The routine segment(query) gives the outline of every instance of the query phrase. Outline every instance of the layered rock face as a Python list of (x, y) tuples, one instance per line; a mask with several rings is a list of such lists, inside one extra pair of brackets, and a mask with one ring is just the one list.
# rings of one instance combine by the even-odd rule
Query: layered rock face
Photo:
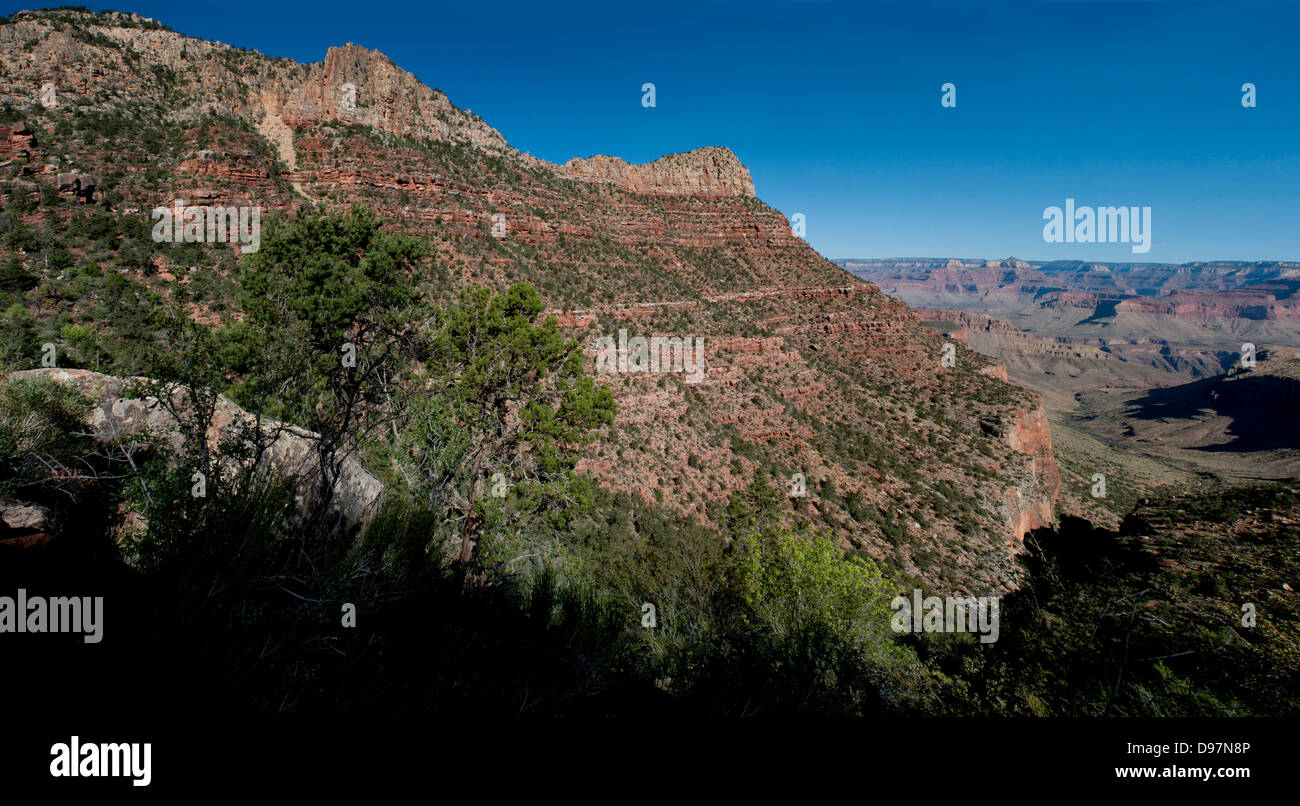
[(917, 309), (916, 313), (923, 320), (942, 325), (947, 333), (962, 340), (976, 351), (992, 356), (1013, 352), (1053, 357), (1105, 361), (1117, 360), (1115, 356), (1101, 344), (1091, 344), (1083, 338), (1059, 337), (1045, 338), (1023, 331), (1006, 321), (969, 311), (938, 309)]
[[(1006, 382), (1000, 365), (962, 348), (951, 367), (942, 363), (944, 341), (902, 304), (826, 261), (793, 233), (785, 216), (757, 200), (751, 176), (728, 149), (710, 147), (637, 166), (603, 155), (553, 166), (519, 153), (487, 125), (373, 51), (351, 46), (330, 49), (322, 63), (302, 65), (150, 28), (138, 18), (65, 12), (66, 30), (54, 30), (48, 16), (22, 15), (0, 29), (0, 96), (19, 106), (32, 104), (32, 86), (50, 75), (63, 88), (60, 115), (159, 108), (164, 123), (186, 127), (183, 145), (150, 153), (125, 129), (112, 144), (117, 153), (139, 152), (162, 179), (147, 184), (143, 170), (114, 161), (104, 143), (79, 129), (56, 142), (83, 169), (110, 183), (123, 208), (145, 211), (179, 196), (192, 203), (260, 203), (267, 218), (314, 203), (336, 211), (360, 202), (378, 210), (394, 227), (426, 237), (436, 253), (427, 293), (447, 301), (466, 283), (533, 283), (557, 321), (589, 354), (588, 371), (613, 390), (621, 408), (614, 435), (592, 448), (579, 471), (708, 525), (720, 523), (728, 497), (762, 477), (789, 494), (792, 519), (928, 583), (968, 591), (1012, 588), (1020, 574), (1011, 559), (1026, 531), (1051, 521), (1055, 497), (1049, 436), (1034, 416), (1038, 400)], [(601, 373), (594, 362), (598, 338), (616, 338), (622, 329), (629, 337), (702, 339), (702, 369), (696, 378), (683, 372)], [(128, 279), (165, 295), (184, 267), (162, 266), (157, 273)], [(204, 322), (239, 315), (204, 300), (193, 313)], [(982, 269), (999, 276), (1021, 269), (1015, 260)], [(34, 136), (55, 143), (54, 126), (39, 126)]]
[(1000, 262), (947, 259), (838, 260), (838, 264), (862, 278), (879, 283), (884, 290), (916, 305), (944, 299), (950, 307), (986, 305), (1013, 307), (1016, 300), (1044, 307), (1090, 309), (1099, 317), (1125, 313), (1155, 314), (1201, 321), (1208, 319), (1288, 319), (1300, 316), (1300, 263), (1268, 261), (1246, 262), (1217, 261), (1182, 264), (1087, 264), (1071, 261), (1043, 264), (1009, 258)]
[(1025, 480), (1013, 490), (1014, 499), (1007, 508), (1012, 519), (1010, 534), (1022, 537), (1032, 530), (1053, 527), (1056, 517), (1054, 506), (1059, 496), (1061, 483), (1051, 440), (1051, 432), (1045, 411), (1041, 407), (1017, 413), (1006, 437), (1012, 448), (1031, 457)]
[(1237, 361), (1244, 344), (1300, 345), (1300, 263), (1272, 261), (1242, 262), (1219, 261), (1182, 264), (1101, 264), (1066, 261), (990, 267), (986, 261), (926, 259), (838, 260), (860, 277), (878, 282), (883, 290), (919, 308), (928, 308), (925, 318), (953, 323), (952, 331), (973, 349), (1004, 361), (1012, 379), (1044, 394), (1051, 407), (1066, 413), (1077, 405), (1074, 394), (1107, 388), (1158, 386), (1219, 374)]
[(18, 122), (7, 126), (0, 126), (0, 158), (9, 159), (16, 157), (28, 158), (36, 146), (34, 133), (31, 127), (25, 122)]
[(577, 179), (610, 182), (630, 192), (644, 194), (684, 195), (705, 198), (736, 196), (751, 198), (756, 195), (750, 174), (731, 151), (725, 148), (709, 147), (682, 154), (671, 154), (644, 165), (631, 165), (618, 158), (602, 155), (584, 159), (572, 159), (563, 166), (564, 172)]
[(1231, 319), (1263, 320), (1300, 319), (1300, 299), (1290, 298), (1290, 289), (1280, 291), (1288, 296), (1282, 300), (1265, 286), (1255, 286), (1231, 291), (1212, 292), (1178, 291), (1160, 299), (1138, 298), (1125, 299), (1116, 305), (1116, 312), (1171, 316), (1189, 320)]

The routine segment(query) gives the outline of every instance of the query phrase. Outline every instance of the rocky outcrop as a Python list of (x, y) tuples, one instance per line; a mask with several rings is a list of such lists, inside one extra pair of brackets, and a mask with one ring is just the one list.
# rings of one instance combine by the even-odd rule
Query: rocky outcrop
[(57, 173), (56, 180), (57, 186), (60, 193), (70, 193), (83, 203), (93, 203), (97, 181), (93, 176), (77, 172)]
[(0, 500), (0, 525), (10, 530), (19, 531), (47, 531), (52, 527), (53, 521), (52, 511), (47, 507), (28, 502)]
[(1079, 339), (1064, 337), (1047, 338), (1023, 331), (1008, 322), (985, 315), (968, 311), (941, 309), (917, 309), (917, 315), (924, 320), (942, 328), (944, 334), (965, 342), (974, 350), (989, 356), (1015, 354), (1104, 361), (1114, 359), (1114, 355), (1106, 350), (1103, 343), (1088, 344)]
[(470, 112), (455, 107), (444, 94), (426, 86), (412, 74), (398, 67), (383, 53), (348, 43), (344, 46), (328, 48), (324, 61), (309, 65), (304, 77), (295, 70), (275, 76), (263, 86), (259, 99), (290, 128), (308, 127), (325, 121), (335, 121), (365, 125), (393, 134), (437, 141), (466, 143), (489, 153), (517, 156), (501, 134)]
[(16, 156), (26, 157), (36, 150), (36, 139), (30, 126), (24, 122), (18, 122), (5, 126), (0, 126), (0, 159), (8, 160)]
[(1017, 546), (1030, 531), (1055, 525), (1055, 507), (1059, 497), (1061, 481), (1052, 445), (1050, 428), (1045, 410), (1041, 406), (1029, 411), (1017, 412), (1006, 435), (1007, 442), (1015, 450), (1029, 457), (1028, 474), (1008, 492), (1008, 517), (1013, 544)]
[(610, 182), (630, 192), (652, 195), (683, 195), (707, 198), (739, 196), (753, 199), (755, 192), (752, 179), (747, 170), (729, 149), (718, 147), (707, 147), (685, 153), (671, 154), (643, 165), (632, 165), (616, 157), (600, 155), (584, 159), (572, 159), (561, 168), (570, 177), (586, 181)]
[(985, 367), (980, 370), (981, 374), (991, 377), (1004, 382), (1009, 382), (1008, 373), (1005, 364), (999, 361)]
[[(183, 446), (183, 438), (172, 415), (154, 398), (130, 397), (127, 390), (131, 379), (124, 379), (87, 370), (52, 368), (14, 372), (12, 378), (47, 378), (73, 386), (91, 398), (95, 405), (87, 423), (97, 437), (107, 441), (148, 434), (163, 437), (178, 452)], [(269, 441), (264, 458), (269, 469), (298, 478), (297, 505), (301, 511), (308, 511), (318, 499), (318, 466), (312, 443), (317, 436), (311, 432), (275, 421), (263, 421), (262, 428)], [(344, 529), (357, 528), (376, 512), (383, 493), (383, 485), (354, 459), (350, 458), (344, 462), (331, 506)], [(238, 437), (241, 429), (252, 429), (256, 422), (252, 415), (222, 395), (207, 434), (209, 448), (216, 453), (230, 437)], [(176, 405), (183, 405), (182, 391), (175, 392)]]
[(1007, 524), (1008, 548), (1013, 553), (1019, 550), (1025, 535), (1034, 530), (1054, 526), (1056, 517), (1055, 507), (1060, 494), (1060, 473), (1055, 459), (1046, 412), (1041, 406), (1027, 410), (1014, 412), (1010, 419), (982, 420), (981, 427), (987, 434), (998, 437), (1014, 450), (1029, 458), (1025, 466), (1006, 468), (1014, 483), (1007, 488), (1001, 506)]
[(31, 502), (12, 500), (0, 500), (0, 546), (12, 549), (28, 549), (44, 547), (52, 541), (56, 526), (54, 513), (49, 507)]

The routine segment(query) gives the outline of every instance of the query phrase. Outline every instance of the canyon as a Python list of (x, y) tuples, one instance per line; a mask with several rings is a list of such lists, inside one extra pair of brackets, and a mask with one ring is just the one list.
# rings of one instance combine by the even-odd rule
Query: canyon
[[(378, 211), (393, 229), (418, 235), (433, 247), (433, 268), (422, 287), (430, 299), (447, 303), (467, 284), (533, 283), (562, 330), (583, 345), (589, 373), (612, 390), (620, 408), (614, 433), (591, 448), (577, 469), (612, 491), (633, 494), (709, 526), (724, 516), (726, 501), (762, 477), (780, 491), (795, 473), (806, 478), (807, 496), (789, 499), (791, 522), (835, 535), (841, 545), (921, 581), (971, 593), (1012, 589), (1022, 574), (1015, 561), (1026, 533), (1054, 524), (1060, 481), (1045, 412), (1036, 396), (1009, 383), (999, 364), (963, 347), (953, 367), (940, 365), (943, 341), (907, 306), (829, 262), (793, 233), (787, 218), (758, 199), (751, 175), (729, 149), (713, 145), (635, 166), (603, 154), (554, 165), (517, 151), (492, 127), (375, 51), (350, 44), (330, 48), (321, 62), (306, 64), (183, 36), (136, 15), (63, 11), (19, 13), (0, 28), (0, 102), (25, 117), (11, 128), (6, 204), (32, 197), (13, 183), (49, 184), (70, 167), (98, 178), (95, 209), (146, 220), (147, 211), (181, 198), (191, 205), (261, 207), (263, 223), (306, 209), (343, 210), (358, 203)], [(597, 340), (630, 322), (646, 337), (691, 333), (707, 344), (703, 375), (596, 373)], [(166, 296), (200, 276), (227, 277), (239, 245), (211, 244), (205, 258), (174, 264), (162, 250), (134, 269), (101, 254), (103, 267), (145, 291)], [(217, 294), (191, 303), (194, 319), (215, 323), (239, 318), (229, 299)], [(49, 299), (36, 314), (92, 322), (90, 309)], [(59, 87), (58, 109), (34, 107), (33, 89), (49, 81)], [(356, 87), (355, 107), (341, 103), (344, 83)]]
[[(1294, 460), (1300, 444), (1289, 428), (1278, 425), (1259, 431), (1250, 422), (1287, 422), (1296, 347), (1300, 347), (1300, 263), (1281, 261), (1240, 262), (1218, 261), (1186, 264), (1035, 262), (1012, 258), (996, 260), (902, 258), (836, 260), (839, 265), (915, 307), (918, 315), (943, 336), (999, 361), (1012, 381), (1038, 392), (1048, 410), (1065, 483), (1060, 510), (1116, 529), (1128, 505), (1161, 491), (1290, 478), (1300, 469)], [(1113, 501), (1099, 500), (1089, 492), (1094, 473), (1122, 479), (1126, 492)], [(1268, 356), (1255, 367), (1242, 366), (1248, 347)], [(1254, 389), (1270, 389), (1270, 394), (1241, 394)]]
[[(930, 111), (959, 126), (910, 130), (906, 114), (854, 135), (839, 117), (809, 142), (781, 141), (793, 170), (782, 177), (761, 139), (813, 119), (773, 105), (751, 105), (714, 127), (696, 115), (659, 130), (685, 96), (662, 75), (619, 77), (619, 56), (643, 57), (614, 13), (563, 26), (576, 57), (607, 71), (573, 70), (560, 104), (546, 101), (546, 21), (511, 41), (521, 17), (368, 9), (336, 39), (311, 39), (314, 24), (266, 16), (251, 35), (292, 59), (184, 35), (142, 15), (63, 7), (0, 17), (0, 562), (8, 588), (36, 596), (101, 595), (111, 614), (103, 643), (27, 641), (12, 672), (34, 726), (66, 714), (146, 727), (151, 714), (245, 735), (250, 714), (466, 718), (535, 715), (912, 717), (1278, 715), (1298, 710), (1297, 525), (1300, 521), (1300, 261), (1099, 262), (963, 257), (826, 259), (805, 238), (808, 219), (835, 226), (815, 205), (789, 218), (778, 209), (797, 175), (826, 203), (855, 178), (846, 159), (829, 172), (818, 151), (876, 163), (856, 192), (956, 233), (992, 210), (989, 185), (946, 170), (945, 199), (925, 197), (926, 136), (953, 136), (952, 161), (991, 145), (1032, 171), (1034, 150), (960, 129), (955, 89)], [(724, 79), (779, 64), (795, 29), (742, 55), (703, 48), (698, 91), (743, 104)], [(834, 68), (852, 54), (815, 40), (800, 69)], [(1099, 208), (1079, 237), (1119, 236), (1120, 212)], [(1151, 220), (1126, 207), (1135, 261), (1151, 241)], [(404, 64), (344, 38), (418, 50)], [(658, 78), (663, 108), (636, 102), (643, 78)], [(1048, 141), (1038, 158), (1076, 170), (1080, 162)], [(1118, 203), (1152, 198), (1117, 185), (1097, 198)], [(690, 18), (737, 35), (734, 14)], [(920, 614), (948, 602), (947, 623)], [(179, 11), (177, 25), (217, 30)], [(917, 618), (899, 631), (899, 601)]]

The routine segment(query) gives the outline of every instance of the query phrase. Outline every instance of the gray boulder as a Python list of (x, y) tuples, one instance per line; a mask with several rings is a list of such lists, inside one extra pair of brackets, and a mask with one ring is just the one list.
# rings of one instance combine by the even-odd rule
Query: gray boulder
[[(81, 369), (48, 368), (13, 372), (11, 378), (47, 378), (72, 385), (96, 402), (87, 424), (98, 437), (106, 441), (148, 433), (163, 438), (177, 451), (183, 447), (184, 439), (173, 416), (154, 398), (130, 397), (125, 389), (130, 380)], [(274, 436), (263, 457), (271, 469), (298, 479), (296, 502), (301, 513), (313, 508), (320, 498), (319, 467), (314, 449), (315, 433), (291, 425), (263, 419), (262, 429), (268, 440)], [(377, 511), (383, 497), (384, 485), (351, 457), (342, 466), (330, 508), (342, 528), (351, 531), (363, 526)], [(253, 433), (255, 417), (222, 395), (207, 435), (208, 445), (214, 452), (231, 437), (244, 432)], [(179, 390), (174, 398), (178, 404), (183, 400)]]

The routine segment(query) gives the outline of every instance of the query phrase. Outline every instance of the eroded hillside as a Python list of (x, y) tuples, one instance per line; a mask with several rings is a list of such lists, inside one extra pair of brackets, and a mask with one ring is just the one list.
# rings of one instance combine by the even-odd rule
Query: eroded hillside
[[(943, 365), (944, 341), (904, 305), (825, 260), (794, 234), (784, 216), (757, 198), (752, 177), (730, 150), (713, 146), (635, 166), (605, 155), (550, 165), (513, 149), (492, 127), (376, 52), (350, 44), (330, 49), (321, 63), (305, 64), (182, 36), (138, 16), (62, 11), (19, 13), (0, 26), (0, 168), (6, 230), (31, 235), (8, 239), (3, 258), (39, 281), (10, 295), (34, 329), (7, 357), (14, 368), (37, 367), (36, 343), (57, 343), (62, 364), (131, 374), (131, 333), (153, 296), (184, 299), (194, 318), (215, 323), (241, 317), (231, 284), (241, 249), (229, 244), (165, 244), (151, 239), (152, 209), (174, 204), (260, 207), (265, 225), (304, 206), (376, 208), (393, 227), (429, 240), (435, 257), (422, 291), (445, 302), (467, 284), (533, 283), (558, 321), (588, 352), (587, 370), (614, 390), (620, 408), (615, 436), (595, 446), (579, 468), (613, 490), (634, 493), (710, 525), (722, 516), (728, 497), (761, 477), (788, 495), (791, 519), (830, 530), (846, 544), (930, 584), (971, 591), (1013, 587), (1020, 575), (1011, 559), (1027, 531), (1052, 524), (1059, 483), (1046, 418), (1035, 396), (1007, 383), (1001, 366), (958, 345), (953, 366)], [(702, 374), (597, 372), (598, 339), (619, 337), (703, 338)], [(40, 102), (46, 85), (54, 86), (55, 104)], [(47, 256), (62, 249), (51, 272)]]

